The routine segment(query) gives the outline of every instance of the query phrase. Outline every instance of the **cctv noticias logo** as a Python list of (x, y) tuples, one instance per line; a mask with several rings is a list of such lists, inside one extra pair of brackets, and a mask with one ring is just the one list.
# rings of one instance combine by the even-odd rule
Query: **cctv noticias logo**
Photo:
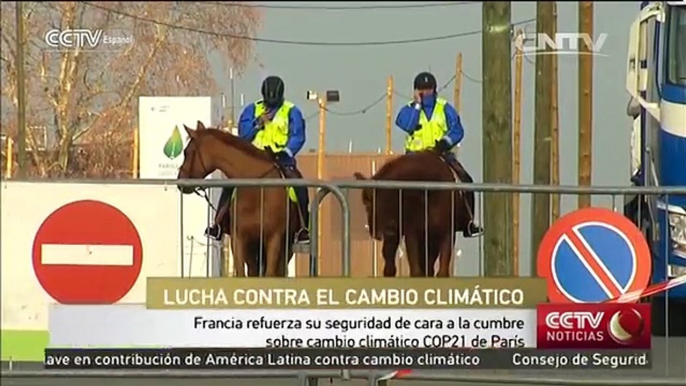
[(587, 304), (542, 304), (537, 307), (537, 347), (555, 349), (611, 349), (615, 348), (632, 349), (649, 349), (651, 341), (650, 310), (650, 304), (603, 304), (589, 303)]

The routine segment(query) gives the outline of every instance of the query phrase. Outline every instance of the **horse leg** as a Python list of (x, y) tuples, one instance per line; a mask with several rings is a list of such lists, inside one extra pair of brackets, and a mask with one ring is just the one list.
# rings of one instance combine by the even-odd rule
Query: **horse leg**
[(429, 242), (428, 249), (427, 247), (428, 253), (426, 256), (425, 277), (435, 277), (435, 265), (439, 255), (440, 245), (436, 237), (430, 237)]
[(442, 239), (440, 243), (439, 269), (437, 277), (450, 277), (450, 265), (452, 258), (454, 247), (454, 233), (451, 231), (446, 233)]
[(276, 277), (280, 271), (283, 271), (283, 267), (280, 267), (281, 260), (283, 251), (283, 244), (285, 240), (284, 235), (276, 233), (269, 236), (266, 240), (265, 250), (266, 262), (266, 267), (265, 276), (270, 277)]
[(248, 275), (250, 277), (261, 277), (259, 258), (258, 254), (259, 252), (255, 246), (255, 242), (249, 244), (247, 256), (248, 258), (246, 262), (247, 263)]
[(290, 261), (290, 258), (292, 254), (292, 249), (289, 244), (288, 246), (282, 244), (281, 250), (279, 253), (279, 258), (277, 270), (277, 276), (282, 277), (288, 277), (288, 265)]
[(245, 264), (250, 261), (250, 247), (247, 239), (242, 235), (232, 236), (232, 249), (234, 260), (234, 266), (236, 273), (236, 277), (245, 277), (246, 274), (245, 269)]
[(396, 255), (399, 244), (399, 236), (396, 234), (388, 234), (383, 237), (382, 251), (382, 255), (384, 260), (384, 271), (383, 273), (384, 277), (395, 277), (397, 272), (396, 263)]
[(420, 277), (424, 275), (424, 271), (422, 268), (422, 264), (423, 260), (422, 257), (424, 253), (423, 246), (423, 232), (419, 232), (419, 235), (417, 232), (407, 233), (405, 237), (406, 252), (408, 257), (408, 262), (410, 269), (410, 277)]

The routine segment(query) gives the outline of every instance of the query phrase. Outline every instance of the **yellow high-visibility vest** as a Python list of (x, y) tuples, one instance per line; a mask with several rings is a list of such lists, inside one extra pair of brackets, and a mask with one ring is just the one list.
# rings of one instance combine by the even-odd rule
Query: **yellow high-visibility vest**
[[(445, 106), (447, 102), (445, 99), (437, 98), (431, 119), (429, 120), (424, 111), (420, 110), (419, 124), (422, 127), (407, 137), (405, 147), (406, 151), (416, 152), (432, 148), (436, 142), (446, 135), (447, 131), (447, 124), (445, 114)], [(409, 105), (412, 106), (414, 102), (410, 102)]]
[[(265, 124), (263, 129), (258, 132), (252, 143), (258, 148), (263, 149), (266, 147), (270, 147), (277, 152), (284, 150), (288, 141), (289, 123), (289, 112), (294, 106), (294, 104), (286, 100), (275, 114), (271, 121)], [(265, 112), (266, 108), (262, 100), (260, 100), (254, 103), (255, 108), (254, 117), (257, 118)]]

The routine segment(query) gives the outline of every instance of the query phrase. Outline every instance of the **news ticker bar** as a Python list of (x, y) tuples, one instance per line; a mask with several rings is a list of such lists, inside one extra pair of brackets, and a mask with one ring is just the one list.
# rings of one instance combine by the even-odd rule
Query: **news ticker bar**
[(652, 369), (651, 351), (645, 350), (572, 350), (502, 349), (457, 350), (453, 349), (276, 349), (254, 348), (215, 348), (171, 349), (45, 349), (45, 369), (196, 369), (201, 370), (222, 369), (246, 370), (255, 369), (393, 369), (401, 368), (414, 369), (630, 369)]

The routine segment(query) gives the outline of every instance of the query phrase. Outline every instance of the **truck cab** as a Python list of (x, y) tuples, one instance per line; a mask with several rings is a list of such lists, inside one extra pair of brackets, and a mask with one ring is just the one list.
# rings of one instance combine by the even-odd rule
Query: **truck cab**
[[(639, 15), (632, 24), (629, 39), (626, 88), (632, 98), (626, 112), (633, 118), (632, 143), (632, 173), (631, 180), (636, 186), (686, 187), (686, 1), (667, 1), (663, 2), (642, 2)], [(680, 194), (635, 196), (625, 205), (625, 213), (642, 229), (651, 248), (653, 260), (652, 284), (661, 283), (678, 276), (686, 275), (686, 195)], [(670, 336), (686, 336), (686, 284), (656, 295), (651, 300), (653, 307), (653, 334), (663, 337), (668, 330)]]

